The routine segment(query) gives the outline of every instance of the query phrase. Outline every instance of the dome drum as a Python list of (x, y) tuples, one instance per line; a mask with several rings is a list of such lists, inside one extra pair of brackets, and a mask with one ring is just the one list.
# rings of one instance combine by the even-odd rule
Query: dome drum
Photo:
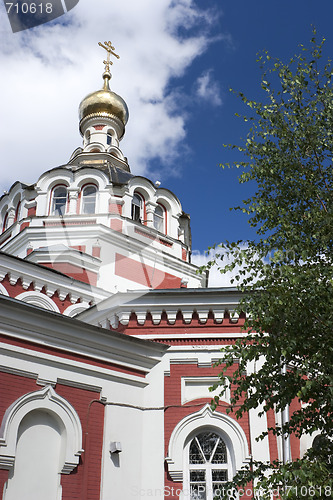
[(99, 125), (108, 126), (108, 125), (116, 131), (117, 136), (121, 139), (125, 132), (125, 128), (123, 123), (116, 115), (112, 115), (102, 112), (104, 113), (96, 113), (88, 115), (80, 120), (79, 127), (79, 131), (83, 137), (86, 131), (90, 127)]

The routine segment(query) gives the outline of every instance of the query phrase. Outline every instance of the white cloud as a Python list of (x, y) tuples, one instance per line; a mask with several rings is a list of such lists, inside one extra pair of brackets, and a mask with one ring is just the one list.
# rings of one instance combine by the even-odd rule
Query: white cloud
[[(130, 111), (130, 120), (121, 147), (135, 173), (148, 174), (149, 159), (158, 158), (161, 162), (173, 160), (177, 154), (177, 147), (186, 135), (186, 111), (179, 106), (178, 91), (168, 90), (171, 77), (183, 75), (196, 57), (204, 52), (212, 41), (208, 32), (216, 18), (216, 13), (198, 8), (193, 0), (124, 0), (117, 2), (110, 0), (81, 0), (76, 7), (56, 22), (18, 33), (12, 34), (2, 1), (0, 5), (0, 61), (2, 77), (0, 81), (1, 109), (0, 149), (1, 153), (1, 189), (7, 189), (16, 180), (30, 183), (36, 181), (39, 175), (50, 168), (66, 163), (74, 149), (82, 144), (78, 129), (77, 109), (82, 97), (102, 86), (103, 59), (104, 55), (97, 42), (111, 39), (121, 57), (112, 67), (113, 77), (110, 86), (126, 100)], [(190, 35), (186, 35), (186, 30), (190, 30)]]
[[(228, 272), (224, 274), (219, 271), (219, 267), (222, 267), (227, 264), (231, 262), (231, 260), (224, 257), (223, 261), (215, 256), (218, 254), (221, 254), (221, 249), (217, 248), (216, 250), (211, 250), (209, 254), (201, 252), (197, 250), (193, 250), (191, 260), (194, 265), (198, 266), (202, 266), (206, 265), (209, 261), (216, 260), (217, 264), (211, 267), (209, 271), (209, 276), (208, 287), (236, 287), (237, 283), (235, 280), (232, 284), (231, 281), (239, 272), (240, 268), (236, 267), (232, 272)], [(244, 250), (246, 248), (245, 243), (242, 246)]]
[(207, 70), (197, 79), (196, 86), (196, 93), (197, 97), (207, 101), (213, 105), (219, 106), (222, 105), (222, 100), (220, 96), (220, 88), (218, 82), (214, 80), (213, 74), (213, 70)]

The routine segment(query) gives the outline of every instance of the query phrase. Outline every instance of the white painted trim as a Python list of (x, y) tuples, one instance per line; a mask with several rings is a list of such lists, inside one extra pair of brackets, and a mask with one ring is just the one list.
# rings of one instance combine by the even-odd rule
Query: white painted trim
[(79, 417), (73, 407), (63, 398), (57, 394), (51, 386), (47, 386), (41, 390), (29, 393), (19, 398), (11, 405), (7, 408), (2, 421), (0, 429), (0, 468), (9, 469), (14, 466), (15, 460), (16, 448), (19, 426), (23, 418), (30, 412), (37, 409), (52, 412), (65, 428), (65, 442), (63, 463), (61, 465), (61, 473), (66, 474), (70, 473), (75, 469), (79, 462), (79, 458), (83, 451), (82, 446), (82, 429)]
[[(99, 379), (111, 380), (135, 386), (144, 387), (149, 384), (146, 378), (121, 372), (111, 369), (104, 368), (90, 364), (72, 360), (40, 352), (30, 349), (22, 348), (8, 344), (1, 344), (0, 353), (8, 356), (8, 362), (11, 366), (7, 367), (3, 364), (7, 361), (2, 358), (3, 371), (7, 371), (11, 369), (13, 357), (14, 356), (19, 354), (21, 359), (29, 361), (33, 361), (39, 363), (46, 360), (53, 366), (60, 367), (66, 369), (71, 369), (72, 375), (74, 378), (73, 368), (76, 368), (78, 374), (82, 376), (82, 372), (87, 375), (96, 377)], [(124, 364), (123, 367), (131, 369), (131, 368)], [(69, 349), (66, 349), (66, 352), (73, 352)], [(107, 361), (107, 359), (103, 357), (103, 361)]]
[(63, 312), (64, 315), (69, 317), (73, 317), (78, 314), (84, 311), (90, 307), (88, 303), (83, 303), (85, 302), (81, 303), (74, 304), (66, 308)]
[(199, 432), (201, 428), (214, 430), (221, 435), (229, 448), (233, 450), (233, 467), (234, 473), (248, 463), (250, 458), (248, 445), (245, 433), (239, 424), (233, 419), (228, 416), (217, 411), (213, 412), (207, 403), (200, 411), (191, 414), (182, 419), (176, 426), (173, 431), (170, 438), (168, 452), (166, 459), (168, 466), (169, 473), (173, 481), (182, 481), (184, 465), (183, 461), (184, 453), (184, 448), (191, 434)]
[(0, 283), (0, 294), (4, 295), (9, 296), (9, 294), (4, 286)]
[(24, 292), (16, 296), (15, 298), (24, 302), (30, 304), (40, 307), (44, 309), (60, 313), (59, 309), (53, 300), (46, 295), (45, 294), (33, 291), (27, 291), (29, 292)]
[[(219, 387), (214, 391), (209, 391), (209, 387), (213, 386), (214, 384), (219, 383), (222, 385), (222, 381), (219, 377), (207, 376), (194, 376), (188, 377), (184, 376), (186, 377), (181, 377), (181, 404), (184, 404), (188, 402), (196, 399), (205, 398), (210, 398), (212, 399), (222, 391)], [(220, 399), (220, 400), (230, 404), (230, 385), (227, 379), (225, 377), (224, 383), (227, 387), (226, 391)]]

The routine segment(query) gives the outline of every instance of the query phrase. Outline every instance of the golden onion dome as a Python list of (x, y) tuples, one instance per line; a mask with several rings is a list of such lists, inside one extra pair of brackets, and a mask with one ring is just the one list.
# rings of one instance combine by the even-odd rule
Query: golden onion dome
[(105, 71), (103, 75), (104, 81), (104, 85), (102, 89), (88, 94), (80, 103), (79, 109), (80, 129), (82, 121), (88, 118), (99, 117), (103, 117), (118, 118), (122, 123), (124, 128), (129, 118), (129, 112), (125, 101), (117, 94), (109, 89), (109, 82), (111, 75), (109, 71)]

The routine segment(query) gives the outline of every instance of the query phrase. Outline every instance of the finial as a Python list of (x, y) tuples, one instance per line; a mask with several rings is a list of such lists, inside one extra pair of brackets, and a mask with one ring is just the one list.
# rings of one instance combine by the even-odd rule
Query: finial
[(108, 42), (105, 41), (104, 44), (100, 42), (97, 44), (106, 50), (107, 52), (107, 60), (102, 61), (105, 65), (105, 70), (103, 75), (104, 81), (104, 90), (110, 90), (109, 87), (109, 81), (111, 78), (110, 67), (113, 63), (110, 58), (111, 54), (117, 58), (118, 59), (121, 57), (114, 52), (115, 48), (110, 41)]

